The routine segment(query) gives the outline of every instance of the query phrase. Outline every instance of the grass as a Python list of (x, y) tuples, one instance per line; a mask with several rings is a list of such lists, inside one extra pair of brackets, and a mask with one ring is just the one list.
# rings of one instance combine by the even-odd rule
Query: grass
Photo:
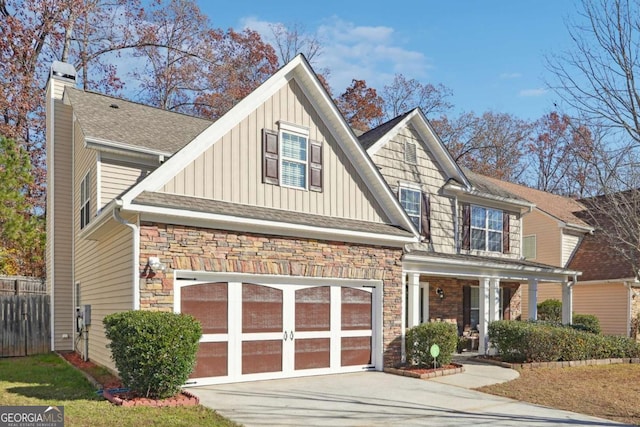
[(640, 364), (616, 364), (609, 365), (574, 367), (557, 369), (543, 368), (520, 370), (520, 377), (515, 380), (500, 384), (479, 388), (479, 391), (546, 406), (590, 415), (628, 424), (640, 425), (640, 406), (637, 401), (640, 391)]
[(96, 391), (81, 373), (69, 365), (56, 354), (47, 354), (27, 357), (0, 359), (0, 406), (13, 405), (21, 405), (64, 406), (65, 416), (65, 426), (139, 426), (143, 425), (166, 426), (239, 426), (233, 422), (202, 406), (170, 408), (136, 407), (126, 408), (115, 406), (96, 394)]

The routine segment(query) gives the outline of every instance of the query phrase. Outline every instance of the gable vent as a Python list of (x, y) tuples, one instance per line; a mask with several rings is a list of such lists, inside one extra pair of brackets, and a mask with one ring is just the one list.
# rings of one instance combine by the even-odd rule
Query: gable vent
[(416, 150), (416, 144), (413, 142), (406, 140), (405, 139), (404, 148), (404, 156), (405, 162), (412, 164), (416, 164), (417, 159)]

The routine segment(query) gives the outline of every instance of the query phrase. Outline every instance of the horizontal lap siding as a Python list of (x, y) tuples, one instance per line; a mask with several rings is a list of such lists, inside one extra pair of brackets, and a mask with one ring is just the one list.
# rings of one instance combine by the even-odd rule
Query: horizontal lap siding
[(537, 262), (560, 267), (563, 266), (561, 249), (562, 247), (562, 232), (558, 225), (557, 221), (537, 210), (523, 216), (523, 236), (536, 235), (536, 257), (529, 259)]
[[(376, 222), (387, 222), (385, 214), (339, 145), (296, 83), (292, 81), (250, 114), (212, 146), (163, 186), (160, 191), (171, 193), (299, 212)], [(324, 187), (322, 192), (298, 190), (262, 183), (262, 169), (261, 132), (263, 128), (277, 130), (279, 120), (309, 128), (309, 139), (323, 142), (323, 179)]]
[(103, 158), (101, 162), (101, 180), (100, 184), (101, 192), (101, 197), (100, 206), (103, 207), (115, 198), (144, 178), (152, 169), (151, 167)]
[[(53, 286), (54, 334), (54, 345), (56, 350), (71, 350), (73, 345), (74, 310), (72, 295), (73, 284), (72, 280), (72, 217), (72, 159), (71, 154), (72, 148), (72, 112), (70, 107), (65, 105), (60, 101), (55, 101), (54, 105), (55, 111), (54, 118), (55, 122), (54, 159), (55, 188), (54, 193), (49, 195), (54, 206), (53, 215), (48, 215), (49, 225), (55, 234), (53, 242), (53, 254), (55, 261), (55, 268), (52, 275), (54, 282)], [(68, 338), (63, 338), (63, 334), (67, 334)]]
[[(539, 283), (538, 288), (537, 303), (550, 299), (562, 300), (562, 292), (561, 285), (557, 283)], [(528, 305), (529, 301), (528, 292), (529, 287), (528, 284), (521, 285), (522, 313), (522, 319), (529, 319), (529, 314)]]

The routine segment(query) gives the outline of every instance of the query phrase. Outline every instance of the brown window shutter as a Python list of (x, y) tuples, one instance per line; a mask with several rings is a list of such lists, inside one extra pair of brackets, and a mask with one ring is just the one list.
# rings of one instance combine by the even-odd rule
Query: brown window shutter
[(429, 195), (423, 191), (422, 193), (421, 220), (421, 233), (425, 240), (429, 241), (431, 240), (430, 219), (430, 204)]
[(262, 158), (263, 156), (262, 179), (263, 183), (279, 185), (279, 158), (278, 137), (278, 133), (272, 130), (264, 129), (262, 131)]
[(312, 191), (322, 192), (323, 188), (322, 157), (322, 142), (310, 140), (309, 175), (309, 189)]
[(470, 231), (471, 213), (471, 209), (470, 205), (466, 204), (463, 207), (463, 213), (462, 217), (463, 221), (462, 226), (462, 249), (466, 250), (470, 250)]
[(471, 319), (471, 288), (468, 284), (463, 287), (463, 330), (467, 325), (472, 326), (470, 325)]
[(511, 320), (510, 305), (512, 293), (512, 289), (505, 286), (502, 290), (503, 301), (502, 302), (503, 319), (506, 320)]
[(510, 217), (508, 213), (509, 212), (503, 212), (503, 253), (509, 253), (510, 251)]

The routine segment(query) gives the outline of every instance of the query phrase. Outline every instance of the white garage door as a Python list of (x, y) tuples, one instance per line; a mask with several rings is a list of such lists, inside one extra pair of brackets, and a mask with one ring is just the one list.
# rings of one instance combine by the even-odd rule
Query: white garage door
[(245, 277), (241, 280), (219, 280), (226, 277), (214, 276), (176, 280), (176, 311), (193, 315), (202, 323), (203, 331), (196, 366), (188, 385), (199, 385), (335, 373), (380, 368), (381, 362), (379, 317), (376, 313), (381, 312), (376, 283), (342, 283), (325, 279), (300, 280), (295, 284), (274, 283), (274, 278), (256, 277)]

